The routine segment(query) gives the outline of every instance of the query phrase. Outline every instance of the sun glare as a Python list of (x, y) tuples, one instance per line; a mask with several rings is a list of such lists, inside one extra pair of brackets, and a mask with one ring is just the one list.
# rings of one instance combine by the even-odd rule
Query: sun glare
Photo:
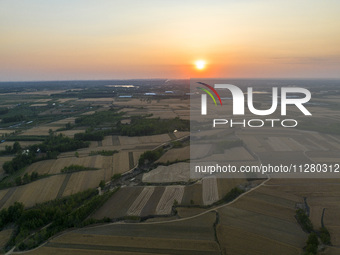
[(206, 64), (207, 63), (203, 60), (199, 60), (195, 62), (195, 65), (198, 70), (203, 70), (205, 68)]

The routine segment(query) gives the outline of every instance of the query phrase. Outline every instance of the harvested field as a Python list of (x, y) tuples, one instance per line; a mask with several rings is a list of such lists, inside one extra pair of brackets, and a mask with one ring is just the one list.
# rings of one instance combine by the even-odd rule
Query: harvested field
[[(198, 254), (196, 255), (205, 254), (218, 254), (216, 248), (216, 244), (210, 241), (173, 240), (158, 238), (130, 237), (105, 236), (87, 235), (79, 235), (72, 237), (68, 237), (72, 240), (81, 240), (82, 244), (70, 242), (70, 243), (56, 241), (46, 245), (46, 249), (43, 251), (51, 251), (51, 249), (58, 254), (58, 252), (72, 251), (72, 254), (91, 254), (90, 251), (94, 254), (119, 254), (123, 255), (142, 254), (160, 254)], [(96, 244), (100, 242), (100, 246)], [(101, 242), (97, 241), (101, 240)]]
[(329, 232), (331, 236), (331, 241), (332, 245), (333, 245), (339, 248), (340, 240), (340, 227), (339, 225), (335, 226), (330, 225), (326, 225), (328, 230), (329, 230)]
[(140, 216), (143, 209), (146, 204), (150, 198), (153, 193), (155, 188), (153, 187), (145, 187), (130, 207), (127, 212), (127, 215), (138, 216)]
[(16, 188), (15, 187), (11, 187), (13, 188), (5, 189), (0, 191), (0, 210), (5, 205), (7, 201), (13, 194), (16, 190)]
[(40, 125), (42, 126), (34, 127), (32, 128), (24, 131), (19, 135), (24, 136), (48, 136), (49, 134), (49, 130), (52, 129), (54, 131), (61, 127), (57, 126), (54, 126)]
[(173, 134), (177, 137), (175, 138), (181, 138), (187, 136), (191, 135), (190, 134), (190, 132), (186, 131), (178, 131)]
[[(47, 174), (51, 173), (51, 170), (54, 165), (55, 164), (57, 160), (53, 159), (49, 160), (47, 160), (39, 161), (28, 166), (26, 170), (25, 171), (26, 173), (31, 174), (32, 172), (36, 172), (40, 175)], [(58, 173), (61, 171), (59, 170), (60, 171), (56, 173)]]
[(150, 172), (143, 174), (143, 176), (142, 181), (148, 183), (161, 183), (182, 182), (187, 182), (190, 178), (190, 167), (189, 169), (190, 164), (188, 163), (177, 163), (167, 166), (159, 166), (155, 169), (150, 171)]
[(58, 99), (59, 104), (60, 103), (64, 103), (70, 101), (75, 101), (79, 99), (77, 98), (60, 98), (62, 99)]
[(100, 169), (102, 170), (86, 171), (72, 173), (72, 174), (70, 178), (62, 195), (62, 196), (66, 196), (92, 188), (94, 188), (98, 187), (101, 180), (105, 180), (105, 169)]
[(6, 202), (1, 200), (5, 197), (5, 196), (9, 190), (10, 189), (2, 189), (4, 190), (0, 190), (0, 209), (1, 207), (1, 202)]
[(113, 146), (113, 140), (112, 136), (106, 136), (102, 141), (102, 146)]
[(235, 148), (224, 150), (223, 153), (217, 153), (209, 155), (203, 158), (196, 158), (198, 157), (192, 158), (191, 156), (191, 159), (198, 159), (207, 162), (211, 161), (212, 162), (225, 162), (229, 163), (233, 162), (233, 166), (235, 162), (244, 163), (246, 160), (249, 164), (255, 161), (256, 161), (248, 151), (243, 147), (235, 147)]
[(90, 168), (99, 168), (97, 169), (103, 168), (103, 161), (107, 159), (100, 155), (95, 155), (97, 156), (78, 157), (80, 158), (76, 157), (59, 158), (56, 160), (53, 159), (49, 160), (45, 160), (34, 163), (27, 168), (26, 171), (28, 173), (36, 172), (40, 174), (40, 175), (45, 174), (56, 174), (60, 173), (63, 168), (72, 165), (79, 165)]
[(131, 145), (150, 144), (154, 144), (158, 145), (165, 142), (169, 141), (170, 139), (168, 135), (169, 134), (160, 134), (162, 135), (143, 136), (137, 137), (119, 136), (119, 141), (122, 146), (127, 145)]
[(281, 137), (269, 137), (267, 141), (268, 143), (274, 151), (291, 151), (291, 149), (284, 141)]
[(321, 145), (322, 144), (318, 141), (316, 141), (312, 139), (306, 137), (305, 139), (309, 144), (309, 146), (310, 144), (309, 149), (314, 150), (319, 150), (326, 151), (328, 150), (325, 146)]
[[(239, 209), (232, 206), (228, 206), (218, 210), (220, 214), (220, 219), (221, 225), (235, 228), (240, 229), (247, 232), (273, 240), (273, 241), (282, 242), (288, 245), (293, 246), (299, 248), (304, 246), (307, 238), (307, 233), (303, 232), (300, 226), (296, 221), (294, 222), (280, 219), (276, 217), (265, 215), (261, 213), (251, 212), (247, 210)], [(228, 236), (231, 242), (237, 242), (233, 238), (232, 231)], [(240, 200), (244, 199), (242, 197)]]
[(225, 161), (239, 161), (239, 160), (243, 161), (254, 160), (254, 159), (244, 147), (236, 147), (224, 151), (224, 155)]
[(141, 236), (151, 238), (178, 239), (205, 240), (215, 241), (213, 225), (216, 219), (216, 213), (212, 212), (194, 218), (181, 221), (167, 222), (163, 222), (159, 224), (137, 224), (121, 223), (99, 226), (95, 227), (83, 228), (75, 231), (78, 233), (89, 235), (93, 234), (97, 235), (106, 236), (125, 236), (130, 237), (137, 236)]
[(295, 142), (294, 138), (288, 137), (281, 137), (280, 139), (286, 144), (289, 146), (292, 151), (304, 151), (306, 148), (302, 145), (296, 141)]
[[(268, 183), (271, 183), (272, 179), (270, 181), (256, 190), (257, 193), (268, 194), (276, 198), (281, 198), (287, 200), (292, 201), (296, 203), (301, 203), (303, 202), (303, 198), (299, 196), (295, 195), (291, 193), (286, 192), (283, 190), (282, 190), (281, 186), (267, 186)], [(282, 180), (281, 178), (280, 180)]]
[(255, 152), (265, 152), (266, 150), (264, 146), (258, 138), (251, 135), (241, 134), (243, 135), (239, 135), (239, 136), (246, 146), (251, 150)]
[(7, 229), (0, 231), (0, 250), (5, 246), (11, 237), (12, 233), (13, 233), (13, 229)]
[(162, 134), (158, 135), (148, 136), (143, 136), (139, 137), (139, 142), (140, 144), (153, 143), (159, 144), (165, 142), (169, 141), (170, 139), (168, 134)]
[(192, 207), (194, 208), (186, 207), (178, 207), (176, 208), (178, 216), (182, 218), (185, 218), (197, 215), (207, 210), (202, 208), (198, 208)]
[[(19, 135), (28, 136), (34, 136), (49, 135), (49, 130), (51, 129), (54, 131), (60, 128), (65, 127), (66, 124), (69, 123), (74, 124), (75, 118), (76, 117), (70, 117), (46, 124), (38, 126), (36, 126), (30, 129), (26, 130), (21, 134)], [(73, 130), (69, 130), (67, 131), (73, 132), (75, 131)], [(79, 132), (81, 132), (80, 129)], [(65, 132), (67, 132), (66, 131), (62, 131)]]
[[(233, 207), (261, 214), (266, 215), (280, 219), (290, 221), (292, 222), (296, 222), (295, 215), (295, 203), (292, 203), (291, 206), (284, 206), (278, 203), (273, 202), (271, 203), (267, 201), (263, 200), (260, 196), (255, 195), (251, 197), (247, 196), (246, 197), (241, 199), (234, 203), (233, 202)], [(275, 197), (272, 198), (275, 199)]]
[(179, 204), (181, 204), (184, 192), (184, 186), (167, 186), (157, 206), (156, 210), (156, 214), (161, 215), (163, 215), (170, 214), (175, 201)]
[(246, 179), (238, 178), (234, 179), (230, 178), (217, 178), (216, 180), (218, 189), (219, 199), (222, 199), (232, 188), (236, 187), (241, 184), (243, 184), (247, 182)]
[(164, 163), (177, 161), (180, 160), (186, 160), (190, 159), (190, 147), (188, 146), (181, 148), (176, 148), (169, 150), (158, 160), (156, 161), (159, 162)]
[(285, 161), (287, 161), (291, 164), (295, 164), (300, 165), (298, 164), (312, 163), (312, 161), (304, 155), (304, 153), (300, 151), (299, 151), (292, 152), (294, 151), (287, 152), (289, 151), (282, 152), (268, 151), (264, 153), (259, 153), (257, 154), (260, 158), (263, 164), (279, 165), (281, 164)]
[(10, 130), (6, 129), (0, 129), (0, 135), (6, 134), (10, 134), (14, 132), (16, 130), (12, 130), (8, 129)]
[[(79, 229), (52, 239), (49, 243), (27, 254), (38, 254), (53, 252), (60, 254), (63, 252), (77, 252), (82, 251), (84, 255), (88, 251), (93, 252), (90, 254), (104, 254), (109, 251), (113, 254), (171, 254), (178, 255), (182, 254), (195, 255), (206, 255), (204, 254), (215, 255), (220, 254), (217, 244), (214, 239), (214, 231), (212, 226), (216, 217), (215, 213), (209, 213), (199, 217), (182, 222), (178, 222), (155, 224), (117, 224)], [(103, 253), (96, 253), (99, 251)]]
[[(133, 167), (137, 165), (140, 155), (144, 152), (140, 151), (137, 151), (132, 153), (132, 154), (129, 151), (120, 151), (120, 152), (113, 155), (113, 170), (115, 174), (119, 173), (123, 173), (129, 171), (131, 168), (132, 161), (134, 162), (134, 166)], [(133, 157), (131, 156), (132, 155), (133, 155)]]
[(81, 114), (82, 116), (87, 115), (92, 115), (96, 112), (94, 111), (89, 111)]
[(154, 218), (149, 218), (144, 221), (150, 223), (155, 222), (163, 222), (161, 221), (167, 222), (169, 221), (178, 219), (178, 217), (176, 216), (158, 216)]
[(165, 187), (161, 186), (155, 186), (154, 189), (155, 187), (154, 191), (146, 204), (143, 208), (140, 215), (142, 217), (153, 215), (157, 215), (156, 208), (165, 190)]
[(138, 163), (140, 157), (144, 151), (137, 151), (133, 152), (133, 159), (134, 165), (135, 167)]
[(6, 208), (13, 204), (17, 201), (23, 203), (27, 207), (33, 207), (36, 203), (40, 203), (55, 199), (62, 184), (66, 175), (57, 175), (46, 178), (41, 179), (31, 183), (7, 190), (14, 190), (10, 197), (8, 198), (2, 208)]
[(232, 226), (219, 225), (217, 228), (217, 235), (220, 241), (221, 246), (223, 251), (227, 254), (234, 255), (249, 255), (250, 250), (252, 255), (274, 254), (281, 255), (297, 255), (301, 254), (302, 250), (301, 248), (290, 245), (280, 241), (274, 240), (270, 238), (250, 232), (241, 228), (237, 228)]
[(30, 107), (39, 107), (46, 106), (49, 104), (43, 103), (38, 103), (30, 105)]
[(329, 247), (328, 247), (324, 250), (326, 251), (320, 252), (320, 255), (336, 255), (340, 254), (340, 248), (338, 247), (331, 246)]
[(190, 159), (201, 159), (209, 155), (212, 145), (210, 144), (201, 144), (197, 145), (191, 145), (190, 148)]
[(122, 151), (113, 155), (113, 165), (114, 173), (122, 173), (126, 172), (130, 170), (129, 159), (129, 155), (128, 151)]
[[(331, 240), (334, 245), (340, 245), (340, 221), (338, 215), (340, 209), (339, 202), (340, 192), (339, 179), (308, 179), (310, 180), (302, 179), (272, 179), (259, 189), (257, 191), (272, 195), (276, 197), (280, 194), (280, 198), (291, 200), (295, 202), (303, 203), (303, 197), (307, 198), (307, 203), (310, 209), (310, 218), (313, 224), (316, 229), (320, 228), (322, 224), (322, 214), (324, 210), (323, 222), (331, 234)], [(269, 211), (273, 212), (274, 208)]]
[(202, 186), (203, 204), (205, 205), (209, 205), (219, 200), (219, 196), (218, 192), (217, 183), (216, 177), (210, 177), (206, 178), (203, 178), (202, 181)]
[(194, 183), (196, 184), (189, 185), (185, 187), (185, 189), (182, 201), (182, 205), (203, 205), (202, 186), (202, 184), (200, 183)]
[(94, 213), (93, 217), (96, 219), (101, 219), (105, 217), (113, 218), (117, 218), (125, 216), (127, 213), (127, 211), (143, 189), (143, 187), (123, 187), (113, 194), (105, 204)]

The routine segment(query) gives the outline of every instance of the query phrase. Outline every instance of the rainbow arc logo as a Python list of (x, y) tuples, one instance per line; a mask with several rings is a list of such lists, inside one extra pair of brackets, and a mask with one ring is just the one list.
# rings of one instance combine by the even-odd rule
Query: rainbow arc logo
[[(202, 115), (206, 115), (207, 113), (207, 95), (205, 94), (201, 94), (201, 113)], [(221, 106), (222, 106), (222, 102), (220, 97), (216, 90), (211, 86), (205, 83), (201, 82), (197, 82), (197, 83), (202, 85), (211, 90), (217, 97), (219, 101)], [(217, 105), (216, 101), (214, 97), (210, 91), (204, 88), (198, 87), (197, 88), (205, 92), (211, 97), (214, 102), (215, 106), (217, 106)]]
[[(205, 83), (201, 82), (197, 82), (197, 83), (202, 85), (210, 89), (217, 97), (218, 98), (221, 105), (222, 107), (222, 102), (220, 97), (216, 90), (211, 86)], [(216, 101), (214, 97), (211, 92), (204, 88), (198, 87), (197, 88), (207, 93), (213, 100), (215, 104), (216, 105), (217, 105)]]

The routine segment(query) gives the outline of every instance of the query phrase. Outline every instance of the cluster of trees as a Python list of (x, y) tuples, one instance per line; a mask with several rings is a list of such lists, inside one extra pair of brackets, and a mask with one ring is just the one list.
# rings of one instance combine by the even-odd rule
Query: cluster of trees
[(71, 151), (76, 150), (80, 148), (84, 148), (89, 146), (89, 143), (79, 140), (64, 136), (64, 135), (61, 134), (57, 135), (51, 135), (41, 144), (34, 146), (40, 148), (42, 152), (55, 151), (60, 153), (63, 152)]
[(84, 141), (102, 141), (104, 138), (105, 133), (102, 131), (98, 131), (86, 130), (86, 132), (84, 133), (77, 133), (74, 135), (74, 139)]
[(298, 222), (301, 226), (303, 230), (309, 233), (309, 234), (304, 251), (304, 255), (315, 255), (318, 253), (319, 239), (320, 237), (321, 242), (326, 245), (330, 245), (331, 243), (331, 239), (330, 234), (327, 229), (326, 227), (321, 227), (319, 231), (315, 231), (313, 227), (312, 223), (307, 215), (304, 210), (300, 209), (296, 210), (296, 218)]
[(46, 138), (46, 136), (28, 136), (12, 135), (8, 137), (5, 139), (8, 141), (44, 141)]
[(22, 168), (29, 165), (34, 162), (35, 156), (36, 158), (34, 151), (29, 151), (28, 153), (20, 154), (22, 153), (19, 154), (10, 161), (5, 162), (2, 167), (3, 167), (3, 170), (8, 174), (12, 174)]
[(190, 127), (190, 122), (187, 120), (182, 120), (177, 117), (173, 119), (147, 118), (149, 119), (139, 117), (135, 117), (131, 119), (131, 124), (120, 124), (117, 126), (118, 130), (121, 135), (130, 136), (138, 136), (153, 135), (167, 133), (171, 133), (175, 130), (182, 131), (188, 131)]
[(121, 174), (117, 173), (119, 174), (114, 174), (111, 178), (112, 181), (114, 181), (120, 178), (121, 176)]
[[(171, 119), (147, 118), (149, 116), (136, 116), (132, 117), (130, 124), (121, 124), (121, 121), (123, 113), (118, 113), (116, 109), (111, 109), (108, 111), (100, 111), (90, 115), (85, 115), (80, 117), (75, 120), (75, 125), (66, 126), (65, 129), (72, 128), (76, 126), (85, 126), (89, 127), (85, 133), (78, 133), (74, 135), (75, 140), (88, 141), (102, 141), (105, 135), (112, 135), (116, 134), (130, 136), (137, 136), (152, 135), (172, 132), (175, 130), (184, 131), (188, 131), (190, 127), (190, 122), (187, 120), (182, 120), (178, 118)], [(108, 123), (111, 125), (102, 130), (98, 130), (99, 126)]]
[(24, 210), (24, 206), (22, 203), (16, 202), (14, 204), (7, 209), (6, 208), (1, 210), (0, 213), (0, 230), (2, 230), (6, 225), (10, 223), (15, 222), (22, 216)]
[(118, 113), (115, 109), (111, 109), (107, 111), (98, 111), (91, 115), (84, 115), (80, 117), (75, 120), (75, 124), (78, 126), (83, 126), (96, 127), (101, 124), (106, 123), (115, 123), (120, 121), (123, 114), (124, 113)]
[(227, 203), (235, 199), (245, 191), (241, 189), (237, 187), (236, 187), (232, 189), (223, 197), (221, 202), (226, 203)]
[(22, 114), (18, 114), (16, 115), (10, 116), (2, 118), (1, 123), (8, 123), (17, 122), (25, 120), (25, 118)]
[(313, 226), (311, 221), (310, 220), (308, 216), (303, 209), (297, 209), (296, 212), (296, 218), (298, 222), (301, 226), (303, 230), (309, 233), (313, 231)]
[(21, 176), (16, 177), (15, 182), (17, 186), (27, 184), (36, 180), (39, 179), (40, 176), (39, 175), (37, 172), (32, 172), (32, 173), (30, 176), (28, 173), (24, 173), (26, 174), (21, 178)]
[(320, 238), (322, 242), (323, 243), (327, 245), (331, 245), (331, 239), (330, 234), (326, 227), (321, 227), (320, 232), (319, 230)]
[(60, 128), (55, 131), (61, 131), (70, 130), (74, 128), (74, 125), (73, 125), (69, 122), (65, 124), (65, 128)]
[[(5, 218), (5, 220), (1, 226), (3, 227), (11, 223), (15, 223), (17, 229), (7, 245), (7, 249), (15, 245), (21, 250), (31, 249), (37, 246), (59, 232), (71, 227), (81, 227), (94, 221), (88, 221), (86, 220), (91, 213), (102, 205), (113, 194), (109, 192), (97, 197), (98, 191), (96, 190), (88, 190), (60, 199), (51, 201), (37, 205), (31, 209), (23, 210), (23, 205), (18, 203), (14, 204), (17, 213), (11, 213), (11, 218)], [(0, 211), (0, 215), (6, 215), (10, 214), (11, 206), (8, 211), (5, 209)], [(5, 213), (1, 212), (5, 210)]]
[(118, 153), (118, 150), (103, 150), (99, 151), (91, 151), (89, 155), (91, 156), (98, 155), (107, 156), (111, 156), (116, 153)]
[(319, 243), (318, 237), (316, 233), (313, 232), (309, 234), (306, 244), (304, 255), (316, 255), (318, 251), (318, 247)]
[(0, 155), (6, 155), (15, 154), (22, 151), (20, 150), (22, 149), (20, 143), (16, 141), (17, 142), (14, 142), (13, 146), (7, 145), (6, 144), (5, 149), (4, 151), (0, 151)]
[[(62, 134), (56, 135), (51, 134), (43, 143), (29, 146), (27, 150), (21, 153), (19, 153), (10, 161), (4, 163), (3, 166), (4, 171), (8, 174), (12, 174), (22, 168), (31, 164), (36, 161), (46, 159), (56, 158), (59, 153), (64, 152), (76, 150), (80, 148), (88, 147), (89, 143), (82, 141), (63, 136)], [(37, 152), (38, 150), (43, 153), (46, 155), (38, 157)]]
[(150, 164), (154, 162), (160, 158), (163, 154), (164, 151), (163, 148), (158, 148), (160, 149), (150, 151), (146, 151), (140, 156), (139, 161), (139, 166), (142, 166), (146, 164)]
[(10, 110), (6, 107), (0, 107), (0, 115), (3, 115), (8, 113), (9, 111)]
[(183, 143), (180, 141), (174, 141), (172, 142), (171, 143), (173, 148), (182, 148), (183, 147)]
[(72, 165), (64, 167), (65, 168), (61, 169), (61, 173), (68, 173), (81, 171), (92, 170), (96, 170), (95, 168), (91, 168), (80, 165), (73, 165), (72, 163)]

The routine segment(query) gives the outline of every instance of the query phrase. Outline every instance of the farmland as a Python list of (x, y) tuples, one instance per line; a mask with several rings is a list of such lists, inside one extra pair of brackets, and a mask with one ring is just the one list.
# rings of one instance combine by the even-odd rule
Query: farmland
[[(148, 223), (125, 223), (123, 229), (119, 222), (104, 226), (92, 227), (73, 231), (56, 238), (33, 253), (28, 254), (39, 254), (52, 251), (58, 254), (66, 250), (80, 249), (89, 249), (94, 252), (105, 249), (105, 251), (134, 252), (136, 248), (142, 245), (146, 254), (150, 253), (149, 248), (162, 254), (168, 252), (166, 250), (173, 240), (172, 231), (178, 231), (177, 226), (183, 228), (176, 239), (187, 241), (186, 245), (179, 242), (177, 247), (185, 250), (188, 255), (195, 246), (200, 251), (211, 252), (220, 250), (233, 254), (248, 254), (250, 248), (254, 254), (263, 254), (269, 249), (277, 254), (301, 254), (307, 234), (301, 228), (294, 217), (296, 204), (303, 202), (299, 189), (291, 190), (292, 184), (288, 181), (273, 180), (267, 182), (262, 186), (231, 203), (218, 208), (219, 222), (216, 226), (217, 236), (219, 245), (214, 241), (213, 226), (216, 215), (215, 211), (198, 210), (197, 208), (187, 209), (185, 214), (180, 213), (184, 218)], [(327, 254), (334, 254), (336, 248), (327, 249)], [(181, 254), (181, 252), (173, 250), (171, 254)], [(300, 180), (301, 185), (307, 185), (306, 181)], [(322, 186), (314, 192), (322, 192)], [(142, 238), (138, 235), (140, 231), (144, 233)], [(328, 220), (333, 220), (331, 212)], [(149, 188), (146, 193), (153, 190)], [(103, 239), (97, 240), (99, 236)], [(88, 246), (80, 244), (89, 244)], [(190, 233), (193, 229), (195, 232)]]
[[(250, 129), (244, 128), (201, 130), (194, 133), (198, 138), (207, 137), (219, 142), (215, 145), (207, 143), (190, 145), (188, 126), (190, 104), (186, 82), (171, 81), (158, 87), (163, 81), (147, 81), (158, 86), (148, 85), (130, 88), (115, 88), (115, 93), (105, 85), (71, 89), (64, 88), (29, 91), (23, 88), (22, 92), (8, 93), (0, 95), (2, 107), (6, 108), (0, 119), (5, 118), (6, 122), (0, 122), (0, 134), (4, 140), (0, 145), (1, 152), (0, 165), (22, 155), (32, 153), (32, 160), (20, 168), (8, 173), (1, 168), (0, 210), (7, 210), (17, 202), (22, 203), (27, 213), (43, 208), (50, 204), (78, 200), (73, 197), (92, 189), (94, 200), (107, 197), (87, 211), (86, 218), (78, 222), (75, 216), (83, 207), (76, 207), (67, 216), (70, 221), (62, 234), (55, 231), (47, 243), (37, 242), (39, 236), (45, 236), (44, 227), (50, 229), (48, 224), (56, 224), (53, 220), (33, 230), (32, 238), (24, 242), (18, 241), (15, 252), (20, 251), (30, 254), (238, 254), (302, 254), (308, 236), (296, 219), (296, 208), (304, 208), (316, 231), (325, 226), (330, 234), (332, 247), (326, 245), (321, 254), (338, 254), (340, 242), (340, 223), (338, 219), (340, 190), (339, 179), (276, 179), (269, 175), (259, 179), (252, 179), (243, 174), (234, 178), (218, 178), (223, 175), (193, 178), (190, 174), (190, 162), (203, 161), (227, 162), (236, 166), (267, 164), (338, 163), (340, 148), (340, 134), (321, 129), (319, 125), (309, 127), (301, 125), (302, 129), (272, 128)], [(336, 117), (336, 107), (312, 107), (317, 124)], [(153, 162), (146, 160), (144, 165), (138, 165), (140, 157), (146, 151), (161, 151), (158, 159)], [(19, 225), (21, 221), (11, 222), (0, 233), (3, 238)], [(69, 143), (83, 145), (69, 149), (62, 143), (56, 144), (58, 139)], [(147, 96), (143, 94), (150, 90), (158, 90), (159, 96)], [(42, 247), (27, 252), (32, 243), (32, 239)], [(1, 239), (0, 245), (5, 250), (10, 237)], [(15, 142), (20, 142), (20, 151), (9, 150), (8, 146), (14, 147)], [(164, 89), (175, 90), (174, 95), (162, 95)], [(131, 94), (132, 98), (119, 98), (121, 94)], [(271, 106), (264, 99), (262, 106)], [(337, 98), (332, 98), (332, 104), (337, 104)], [(61, 171), (73, 167), (75, 171)], [(88, 203), (86, 199), (78, 203)], [(227, 100), (226, 104), (231, 106), (231, 102)]]
[[(119, 224), (82, 229), (74, 232), (65, 234), (54, 240), (47, 245), (29, 254), (42, 254), (44, 251), (48, 253), (52, 251), (58, 254), (68, 249), (78, 252), (89, 250), (94, 254), (102, 252), (105, 246), (104, 252), (117, 252), (117, 254), (125, 252), (133, 254), (138, 251), (147, 254), (156, 252), (160, 254), (219, 254), (219, 249), (217, 244), (214, 239), (214, 231), (212, 226), (215, 220), (215, 213), (209, 213), (201, 217), (183, 222), (177, 222), (158, 224), (124, 224), (124, 228)], [(145, 233), (142, 237), (137, 234), (141, 232)]]
[(191, 164), (185, 163), (176, 163), (168, 166), (163, 166), (161, 165), (147, 173), (146, 172), (143, 176), (143, 182), (150, 183), (166, 183), (181, 182), (185, 182), (189, 181), (190, 177), (190, 170), (189, 165)]

